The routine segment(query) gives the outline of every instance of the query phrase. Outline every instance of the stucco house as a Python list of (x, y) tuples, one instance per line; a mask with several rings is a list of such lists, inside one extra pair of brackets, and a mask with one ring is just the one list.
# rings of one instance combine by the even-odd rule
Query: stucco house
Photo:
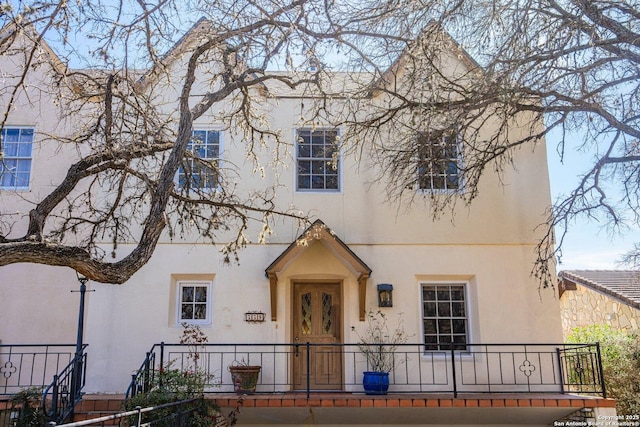
[(620, 270), (568, 270), (558, 272), (559, 282), (558, 286), (562, 318), (562, 325), (565, 333), (569, 334), (573, 328), (599, 324), (608, 325), (614, 328), (635, 331), (640, 330), (640, 277), (638, 271)]
[[(387, 199), (374, 167), (359, 167), (361, 159), (334, 149), (342, 130), (325, 123), (311, 125), (300, 117), (301, 106), (314, 94), (266, 81), (253, 100), (263, 106), (273, 127), (289, 135), (291, 149), (275, 171), (258, 178), (244, 161), (243, 138), (216, 122), (216, 111), (229, 107), (223, 103), (194, 122), (193, 137), (214, 160), (239, 166), (236, 184), (241, 191), (257, 190), (279, 179), (277, 203), (311, 213), (315, 222), (302, 226), (294, 221), (277, 221), (265, 243), (246, 242), (238, 264), (225, 265), (219, 248), (188, 234), (180, 239), (163, 236), (150, 262), (122, 286), (91, 282), (87, 284), (84, 326), (86, 353), (85, 401), (93, 394), (120, 400), (131, 384), (131, 377), (149, 354), (151, 364), (180, 358), (186, 351), (175, 344), (185, 323), (196, 324), (207, 334), (206, 361), (216, 380), (209, 390), (221, 406), (234, 406), (233, 384), (226, 366), (241, 360), (263, 367), (255, 395), (246, 397), (240, 423), (337, 425), (356, 423), (371, 425), (547, 425), (583, 409), (595, 416), (615, 415), (614, 403), (603, 397), (596, 377), (590, 389), (576, 389), (566, 374), (576, 356), (564, 346), (559, 301), (552, 292), (541, 291), (530, 273), (540, 225), (551, 202), (545, 147), (515, 152), (514, 167), (500, 176), (488, 169), (481, 180), (479, 197), (469, 206), (456, 206), (452, 218), (432, 219), (425, 206), (432, 195), (456, 193), (465, 184), (456, 165), (465, 162), (456, 137), (423, 143), (448, 147), (424, 158), (431, 168), (417, 170), (416, 195), (427, 195), (422, 202), (400, 209)], [(0, 392), (16, 391), (19, 344), (67, 344), (76, 342), (78, 285), (74, 270), (23, 263), (0, 267)], [(37, 97), (22, 96), (1, 130), (5, 153), (0, 185), (0, 210), (21, 216), (59, 182), (79, 153), (74, 148), (48, 144), (46, 134), (72, 132), (74, 123), (60, 121), (53, 100), (42, 89)], [(368, 313), (379, 311), (394, 323), (401, 315), (408, 342), (395, 350), (396, 367), (391, 374), (389, 394), (375, 397), (363, 393), (361, 374), (368, 366), (357, 345)], [(185, 36), (166, 66), (178, 76), (184, 60), (179, 54), (193, 48)], [(164, 93), (168, 113), (175, 107), (169, 80), (156, 79), (153, 90)], [(451, 51), (445, 60), (452, 72), (472, 65), (465, 56)], [(51, 84), (45, 65), (29, 87)], [(57, 66), (54, 52), (46, 47), (42, 54), (50, 66)], [(354, 76), (336, 72), (331, 83), (337, 85)], [(2, 70), (14, 66), (8, 57), (0, 57)], [(119, 252), (126, 252), (133, 242), (118, 242)], [(514, 125), (513, 133), (532, 131)], [(382, 102), (374, 92), (369, 102)], [(185, 184), (179, 172), (175, 185)], [(206, 185), (207, 175), (197, 184)]]

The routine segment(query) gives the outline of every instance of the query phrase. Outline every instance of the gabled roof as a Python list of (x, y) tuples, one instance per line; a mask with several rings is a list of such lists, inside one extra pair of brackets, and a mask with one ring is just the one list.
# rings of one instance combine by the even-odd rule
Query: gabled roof
[(49, 45), (41, 34), (38, 33), (31, 23), (20, 26), (14, 22), (11, 22), (0, 29), (0, 44), (7, 41), (10, 37), (24, 37), (30, 39), (33, 44), (33, 47), (41, 49), (47, 55), (50, 60), (50, 64), (58, 73), (65, 74), (67, 70), (67, 66)]
[(570, 290), (572, 285), (576, 284), (587, 287), (606, 294), (613, 297), (630, 306), (640, 310), (640, 271), (630, 270), (571, 270), (569, 271), (562, 271), (558, 274), (561, 282), (560, 289)]
[(177, 42), (173, 44), (165, 54), (160, 57), (159, 63), (156, 63), (140, 77), (138, 83), (143, 86), (153, 83), (162, 70), (167, 68), (178, 58), (191, 48), (197, 41), (197, 36), (207, 33), (211, 26), (211, 21), (207, 20), (206, 18), (202, 17), (187, 30), (180, 38)]
[[(438, 23), (434, 21), (430, 21), (418, 36), (379, 77), (375, 77), (371, 72), (359, 71), (339, 71), (324, 70), (320, 75), (322, 88), (321, 92), (312, 85), (300, 85), (293, 88), (278, 80), (278, 76), (287, 76), (298, 75), (308, 78), (305, 74), (313, 74), (305, 70), (293, 71), (268, 71), (266, 74), (276, 77), (260, 85), (271, 95), (277, 97), (311, 98), (323, 95), (328, 95), (334, 97), (359, 89), (368, 89), (374, 91), (387, 84), (404, 64), (409, 53), (413, 49), (420, 43), (429, 38), (438, 37), (449, 42), (454, 54), (469, 70), (482, 68), (465, 49)], [(143, 86), (149, 84), (155, 80), (160, 72), (168, 67), (178, 58), (194, 46), (198, 41), (198, 37), (207, 37), (215, 23), (205, 18), (200, 18), (160, 59), (159, 63), (154, 64), (140, 79), (139, 83)]]
[(316, 220), (266, 268), (265, 273), (270, 282), (271, 314), (272, 321), (277, 321), (277, 296), (278, 274), (285, 269), (312, 244), (317, 241), (326, 247), (353, 272), (357, 279), (358, 283), (359, 316), (361, 321), (365, 321), (366, 295), (366, 283), (372, 271), (336, 234), (320, 220)]
[(280, 272), (295, 258), (307, 249), (313, 241), (321, 241), (327, 247), (352, 270), (359, 275), (370, 275), (372, 270), (328, 227), (320, 220), (316, 220), (292, 243), (266, 268), (265, 272), (267, 276)]
[(373, 85), (374, 90), (384, 85), (393, 80), (393, 76), (398, 73), (401, 68), (404, 67), (408, 55), (421, 43), (429, 44), (429, 39), (433, 39), (433, 37), (438, 37), (449, 42), (452, 50), (456, 57), (470, 70), (483, 70), (480, 65), (444, 28), (441, 24), (431, 19), (414, 41), (409, 45), (387, 69), (383, 72), (381, 76)]

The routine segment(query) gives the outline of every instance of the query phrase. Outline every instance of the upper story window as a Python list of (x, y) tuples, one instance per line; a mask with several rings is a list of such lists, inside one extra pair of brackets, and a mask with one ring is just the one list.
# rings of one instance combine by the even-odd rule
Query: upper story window
[(28, 189), (29, 187), (32, 158), (32, 152), (34, 136), (34, 128), (28, 128), (8, 127), (3, 129), (0, 136), (1, 140), (2, 157), (0, 159), (0, 189)]
[(191, 153), (193, 157), (189, 157), (185, 158), (178, 172), (178, 184), (180, 188), (189, 189), (216, 189), (219, 184), (219, 161), (221, 149), (221, 132), (210, 130), (194, 130), (192, 133), (192, 138), (187, 147), (187, 151)]
[(417, 145), (418, 163), (417, 167), (418, 177), (418, 187), (420, 190), (457, 191), (460, 187), (460, 171), (459, 166), (460, 158), (458, 137), (456, 133), (439, 131), (433, 132), (426, 133), (420, 133), (417, 138)]
[(211, 323), (211, 282), (205, 281), (182, 281), (178, 283), (178, 323), (201, 324), (207, 324)]
[(340, 163), (338, 143), (338, 131), (334, 129), (315, 130), (299, 129), (296, 136), (297, 144), (296, 143), (297, 183), (296, 188), (300, 191), (314, 190), (319, 191), (330, 191), (334, 192), (340, 190)]
[(468, 341), (468, 317), (467, 310), (466, 289), (464, 284), (422, 284), (422, 299), (423, 331), (425, 351), (443, 351), (450, 350), (452, 345), (454, 350), (466, 350)]

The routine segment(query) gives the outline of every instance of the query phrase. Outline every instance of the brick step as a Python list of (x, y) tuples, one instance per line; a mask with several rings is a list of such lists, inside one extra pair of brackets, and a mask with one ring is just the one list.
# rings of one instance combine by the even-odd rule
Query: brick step
[(76, 407), (76, 412), (87, 412), (92, 411), (96, 412), (111, 411), (121, 411), (124, 403), (124, 395), (84, 395), (79, 403)]
[[(123, 412), (124, 396), (120, 395), (85, 395), (76, 407), (74, 412), (73, 421), (74, 422), (97, 418)], [(113, 425), (117, 425), (116, 421)]]

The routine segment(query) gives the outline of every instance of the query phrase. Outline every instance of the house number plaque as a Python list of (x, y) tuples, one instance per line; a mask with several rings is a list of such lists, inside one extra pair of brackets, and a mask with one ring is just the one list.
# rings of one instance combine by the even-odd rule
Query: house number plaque
[(265, 313), (261, 312), (246, 312), (245, 315), (245, 321), (251, 323), (260, 323), (265, 321)]

